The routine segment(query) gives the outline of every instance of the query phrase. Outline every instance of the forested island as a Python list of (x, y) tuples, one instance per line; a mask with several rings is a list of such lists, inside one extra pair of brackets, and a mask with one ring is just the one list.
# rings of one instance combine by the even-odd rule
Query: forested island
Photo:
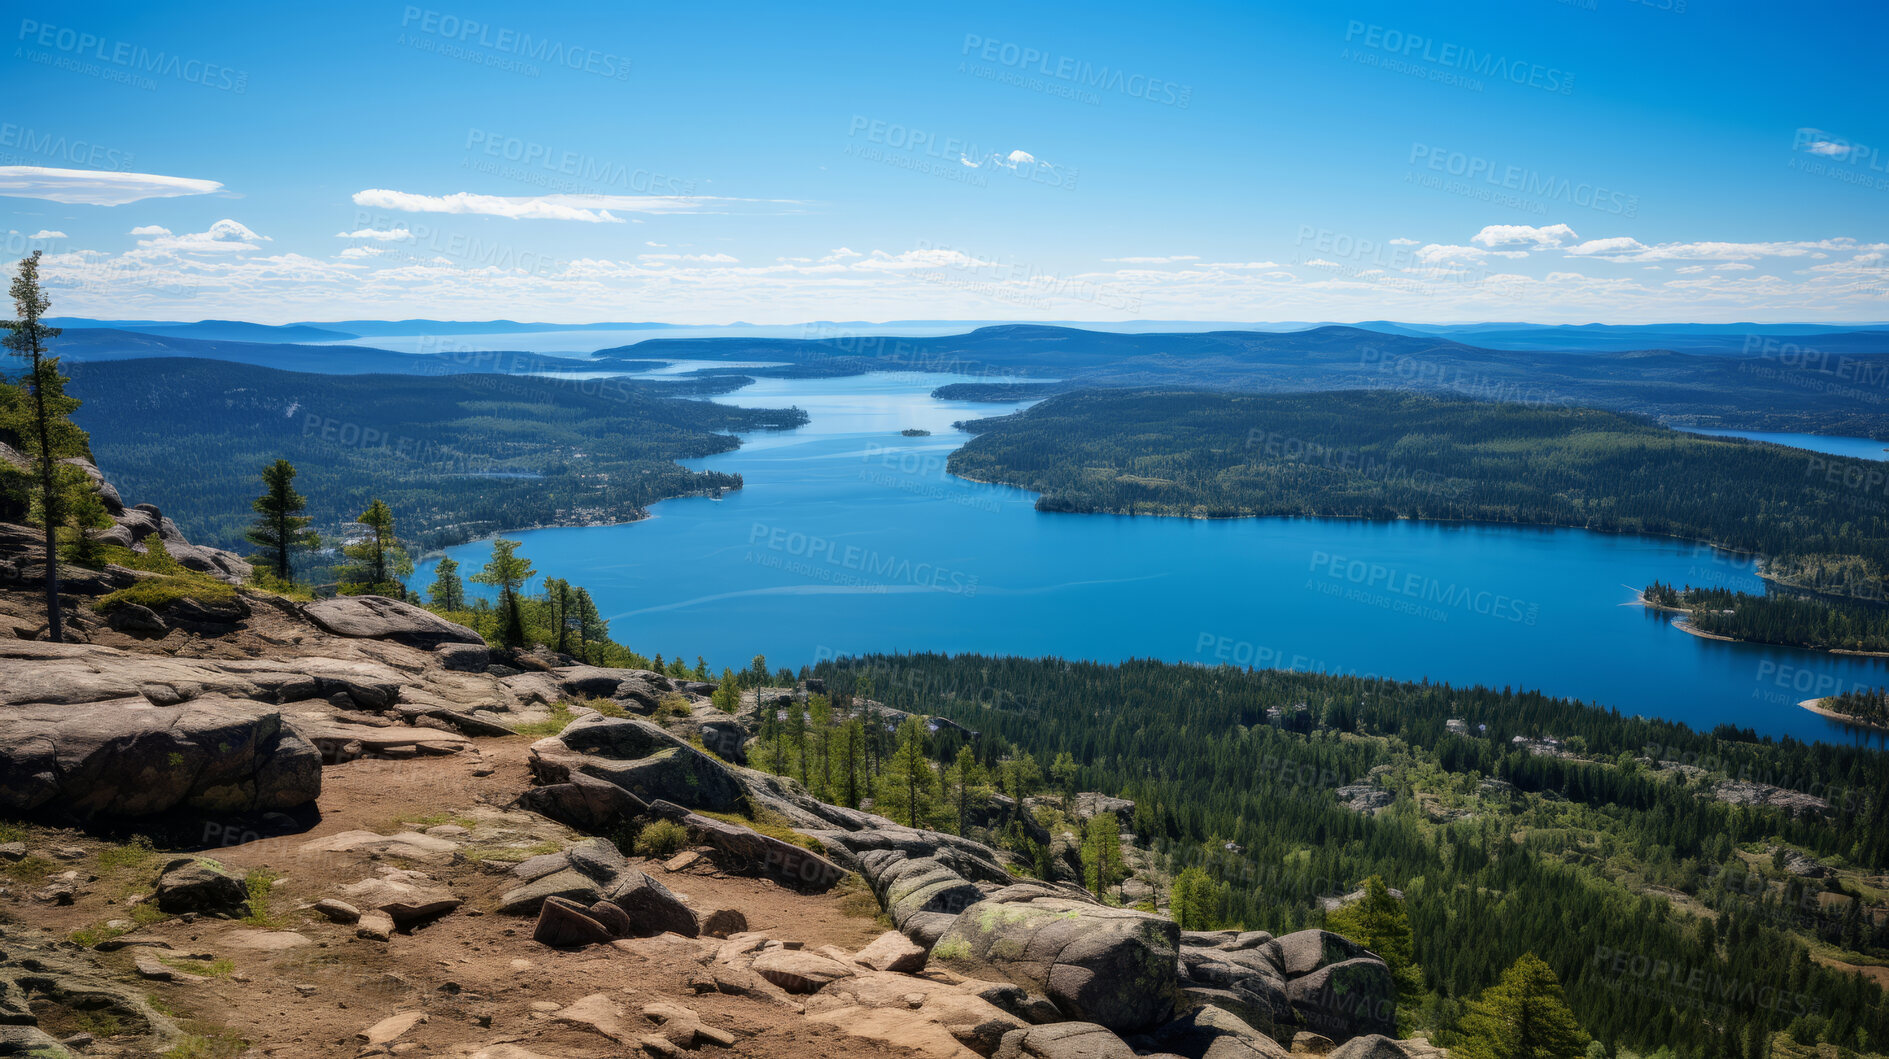
[[(1012, 794), (1100, 789), (1133, 801), (1122, 823), (1162, 876), (1195, 880), (1174, 897), (1190, 927), (1289, 930), (1327, 922), (1326, 900), (1375, 875), (1406, 895), (1418, 1021), (1446, 1027), (1510, 960), (1532, 951), (1553, 966), (1579, 1019), (1596, 1037), (1644, 1049), (1685, 1040), (1687, 1055), (1746, 1055), (1748, 1042), (1788, 1028), (1799, 1041), (1889, 1040), (1889, 1003), (1835, 954), (1866, 963), (1889, 957), (1889, 922), (1872, 874), (1889, 854), (1889, 833), (1879, 825), (1889, 788), (1878, 754), (1858, 747), (1770, 742), (1730, 728), (1710, 734), (1532, 693), (1306, 673), (1134, 662), (1117, 666), (1059, 660), (913, 654), (834, 660), (814, 667), (829, 689), (854, 689), (897, 709), (941, 715), (962, 728), (934, 723), (926, 750), (943, 777), (926, 803), (947, 828), (967, 745)], [(781, 749), (766, 765), (797, 777), (839, 739), (815, 725), (772, 733)], [(1000, 840), (1035, 855), (1030, 834), (1013, 828)], [(887, 735), (876, 759), (895, 769), (898, 755)], [(1621, 971), (1629, 968), (1656, 957), (1666, 971)], [(809, 782), (825, 790), (818, 766)]]
[(1703, 634), (1747, 641), (1825, 650), (1868, 653), (1889, 653), (1889, 609), (1872, 602), (1833, 600), (1782, 593), (1759, 595), (1724, 588), (1680, 587), (1654, 581), (1641, 595), (1648, 605), (1687, 612), (1687, 624)]
[(96, 458), (134, 495), (164, 498), (163, 508), (204, 543), (227, 548), (241, 543), (257, 466), (284, 457), (296, 466), (317, 527), (345, 526), (375, 497), (401, 511), (407, 539), (421, 550), (443, 547), (502, 530), (635, 520), (656, 500), (741, 487), (739, 475), (688, 470), (674, 461), (729, 451), (739, 445), (735, 432), (796, 427), (808, 419), (799, 409), (753, 410), (681, 397), (739, 386), (728, 377), (670, 382), (480, 374), (424, 376), (306, 374), (207, 360), (178, 358), (71, 366), (75, 389), (86, 395), (75, 420), (89, 433)]
[(1854, 689), (1816, 701), (1815, 705), (1819, 712), (1866, 726), (1889, 730), (1889, 691), (1882, 689)]
[(1880, 465), (1756, 442), (1685, 434), (1630, 416), (1593, 409), (1481, 402), (1381, 391), (1249, 395), (1196, 390), (1124, 389), (1059, 394), (1021, 413), (963, 424), (978, 436), (950, 457), (951, 473), (1038, 491), (1039, 510), (1204, 517), (1313, 516), (1462, 520), (1547, 525), (1680, 537), (1766, 557), (1767, 574), (1784, 581), (1802, 573), (1805, 587), (1828, 590), (1817, 578), (1836, 578), (1839, 590), (1881, 592), (1881, 572), (1889, 562), (1889, 512), (1866, 484), (1881, 478)]

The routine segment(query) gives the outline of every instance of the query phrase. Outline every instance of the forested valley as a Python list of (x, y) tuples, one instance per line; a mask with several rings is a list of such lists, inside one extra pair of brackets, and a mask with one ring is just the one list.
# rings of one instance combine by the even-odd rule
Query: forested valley
[[(1889, 957), (1878, 878), (1889, 857), (1889, 830), (1880, 827), (1889, 787), (1877, 755), (1861, 748), (1759, 740), (1747, 731), (1703, 732), (1525, 692), (1287, 672), (1135, 662), (1117, 666), (1058, 660), (916, 654), (827, 661), (812, 670), (833, 689), (862, 688), (893, 709), (940, 715), (981, 734), (973, 739), (938, 725), (924, 744), (949, 792), (965, 746), (998, 777), (1021, 754), (1043, 764), (1068, 756), (1067, 789), (1107, 791), (1136, 803), (1124, 826), (1170, 875), (1201, 868), (1210, 878), (1211, 925), (1285, 931), (1321, 923), (1321, 899), (1349, 892), (1375, 874), (1405, 894), (1422, 978), (1421, 1022), (1448, 1028), (1499, 969), (1531, 950), (1553, 965), (1581, 1022), (1602, 1042), (1647, 1050), (1672, 1041), (1679, 1056), (1752, 1055), (1774, 1030), (1854, 1048), (1889, 1037), (1889, 1007), (1880, 988), (1842, 964)], [(1353, 809), (1358, 788), (1384, 792), (1382, 809)], [(881, 727), (879, 761), (898, 760), (892, 733)], [(791, 751), (775, 767), (792, 773)]]

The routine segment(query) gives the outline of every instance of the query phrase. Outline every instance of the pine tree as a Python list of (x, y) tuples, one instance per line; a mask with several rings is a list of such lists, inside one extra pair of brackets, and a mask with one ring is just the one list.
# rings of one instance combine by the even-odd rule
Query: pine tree
[(342, 547), (343, 554), (354, 561), (352, 567), (344, 573), (343, 580), (353, 586), (373, 593), (405, 598), (405, 588), (399, 579), (412, 573), (413, 565), (410, 556), (395, 534), (395, 520), (391, 509), (383, 500), (375, 499), (355, 521), (370, 531), (362, 541)]
[(815, 797), (824, 800), (830, 800), (830, 788), (831, 751), (833, 738), (833, 711), (829, 698), (824, 695), (812, 695), (807, 706), (809, 723), (811, 748), (808, 755), (811, 759), (810, 771), (813, 779), (811, 790)]
[(1085, 883), (1098, 898), (1103, 897), (1108, 888), (1125, 877), (1120, 841), (1120, 822), (1114, 813), (1098, 813), (1087, 821), (1084, 829), (1081, 848)]
[(526, 639), (520, 604), (516, 593), (536, 574), (529, 561), (515, 553), (521, 542), (496, 538), (493, 543), (493, 557), (480, 572), (472, 577), (473, 582), (499, 587), (501, 612), (500, 641), (507, 647), (523, 647)]
[(1552, 968), (1532, 953), (1525, 953), (1490, 987), (1470, 1003), (1459, 1028), (1464, 1041), (1451, 1051), (1468, 1059), (1580, 1059), (1590, 1040), (1566, 1005), (1561, 985)]
[(921, 718), (911, 717), (900, 728), (896, 747), (879, 778), (875, 804), (882, 813), (896, 820), (901, 819), (910, 827), (921, 827), (932, 811), (938, 785), (938, 776), (925, 752), (926, 730)]
[(956, 822), (956, 833), (963, 835), (967, 829), (970, 810), (974, 805), (981, 804), (988, 790), (986, 771), (977, 760), (969, 746), (960, 748), (952, 768), (948, 790), (952, 799)]
[(553, 649), (560, 654), (569, 654), (573, 631), (577, 631), (581, 623), (577, 615), (576, 590), (564, 579), (546, 578), (544, 582), (546, 613), (553, 641)]
[(587, 664), (592, 661), (591, 645), (609, 643), (609, 624), (601, 615), (592, 598), (586, 589), (579, 587), (576, 591), (574, 609), (579, 637), (579, 658)]
[(1334, 911), (1327, 916), (1326, 929), (1352, 939), (1378, 955), (1390, 969), (1401, 999), (1407, 1003), (1413, 1001), (1421, 990), (1421, 977), (1414, 958), (1413, 938), (1407, 911), (1402, 900), (1393, 895), (1382, 878), (1375, 875), (1366, 880), (1362, 899)]
[(67, 502), (83, 473), (61, 459), (87, 456), (85, 435), (69, 418), (80, 402), (65, 395), (66, 378), (60, 373), (58, 360), (49, 356), (45, 341), (61, 332), (40, 322), (51, 304), (38, 283), (39, 250), (21, 260), (10, 290), (18, 319), (0, 322), (8, 332), (0, 344), (28, 363), (17, 400), (8, 401), (0, 431), (16, 436), (30, 467), (32, 504), (37, 509), (45, 540), (44, 592), (50, 641), (63, 642), (63, 617), (58, 589), (57, 534), (68, 518)]
[(428, 591), (429, 600), (436, 609), (451, 612), (463, 610), (465, 603), (463, 583), (458, 573), (459, 564), (450, 557), (442, 557), (436, 566), (435, 579)]
[(292, 487), (297, 471), (286, 459), (278, 459), (263, 469), (262, 478), (267, 491), (252, 502), (252, 508), (260, 517), (246, 534), (248, 540), (263, 549), (255, 558), (268, 565), (275, 579), (285, 585), (293, 581), (293, 557), (295, 553), (313, 549), (320, 541), (309, 527), (311, 519), (301, 514), (307, 507), (306, 499)]
[(1219, 886), (1205, 870), (1197, 866), (1187, 868), (1174, 878), (1170, 892), (1170, 915), (1182, 930), (1211, 930), (1218, 919)]
[(722, 674), (711, 697), (712, 705), (724, 712), (732, 714), (739, 708), (740, 690), (737, 676), (730, 668), (724, 667)]
[(1051, 764), (1050, 771), (1051, 780), (1061, 794), (1065, 813), (1069, 810), (1078, 773), (1078, 766), (1068, 751), (1061, 751)]
[(843, 805), (849, 808), (860, 807), (864, 760), (865, 731), (863, 722), (858, 718), (850, 718), (840, 727), (835, 746), (835, 767), (839, 775), (838, 789)]

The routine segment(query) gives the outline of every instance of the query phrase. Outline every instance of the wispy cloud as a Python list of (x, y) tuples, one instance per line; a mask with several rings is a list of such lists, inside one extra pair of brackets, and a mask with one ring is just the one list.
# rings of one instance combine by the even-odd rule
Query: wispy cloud
[(574, 194), (515, 197), (485, 195), (462, 192), (445, 195), (428, 195), (388, 189), (368, 189), (353, 194), (355, 205), (406, 212), (482, 215), (521, 220), (554, 220), (593, 223), (623, 223), (625, 219), (615, 213), (676, 214), (723, 212), (756, 204), (783, 206), (803, 205), (795, 200), (768, 200), (698, 196)]
[(216, 181), (154, 174), (25, 166), (0, 167), (0, 196), (34, 198), (69, 204), (115, 206), (149, 199), (209, 194), (221, 190), (223, 185)]
[(414, 239), (413, 233), (407, 229), (401, 228), (378, 229), (364, 228), (351, 232), (341, 232), (336, 234), (336, 238), (381, 241), (408, 241)]

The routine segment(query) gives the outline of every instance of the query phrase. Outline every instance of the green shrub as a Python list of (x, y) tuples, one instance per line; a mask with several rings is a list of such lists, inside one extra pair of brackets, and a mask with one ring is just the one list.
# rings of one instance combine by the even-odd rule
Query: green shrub
[(203, 574), (189, 572), (178, 575), (168, 575), (147, 579), (101, 597), (93, 606), (99, 613), (107, 613), (126, 604), (136, 604), (158, 611), (178, 600), (192, 599), (205, 603), (227, 602), (235, 597), (235, 589), (227, 583)]
[(667, 857), (673, 855), (685, 846), (689, 839), (688, 829), (673, 820), (661, 819), (644, 826), (638, 833), (634, 842), (634, 853), (647, 857)]

